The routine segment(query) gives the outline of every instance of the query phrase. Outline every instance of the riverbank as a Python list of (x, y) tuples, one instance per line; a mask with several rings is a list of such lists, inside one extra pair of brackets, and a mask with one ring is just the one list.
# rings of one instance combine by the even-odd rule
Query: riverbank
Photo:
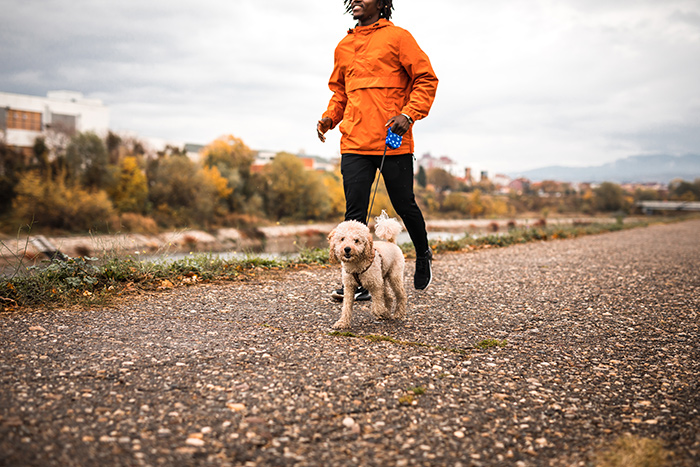
[[(200, 230), (182, 230), (152, 235), (128, 233), (64, 236), (40, 236), (0, 237), (0, 263), (12, 264), (21, 259), (29, 266), (47, 258), (43, 251), (58, 251), (70, 257), (107, 257), (144, 256), (149, 257), (166, 256), (179, 253), (215, 253), (228, 252), (278, 254), (296, 253), (302, 248), (325, 248), (327, 244), (326, 237), (336, 224), (320, 223), (312, 224), (267, 226), (244, 230), (229, 228), (208, 232)], [(504, 231), (517, 227), (529, 227), (543, 224), (541, 219), (473, 219), (451, 220), (426, 220), (426, 226), (433, 239), (443, 234), (474, 234)], [(543, 222), (552, 225), (564, 225), (619, 222), (617, 218), (600, 217), (592, 218), (586, 217), (574, 218), (551, 218)], [(636, 218), (626, 218), (624, 222), (634, 222)]]

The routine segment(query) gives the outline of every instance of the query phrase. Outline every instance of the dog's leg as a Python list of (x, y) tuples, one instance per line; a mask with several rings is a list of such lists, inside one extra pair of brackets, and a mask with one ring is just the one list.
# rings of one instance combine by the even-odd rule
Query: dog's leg
[(407, 312), (407, 297), (404, 286), (403, 279), (403, 273), (401, 270), (400, 274), (390, 275), (388, 279), (396, 298), (396, 308), (393, 315), (395, 319), (405, 319)]
[(344, 293), (343, 297), (341, 317), (333, 326), (334, 329), (345, 329), (349, 328), (352, 316), (352, 312), (354, 300), (355, 290), (356, 287), (354, 283), (344, 283)]
[(384, 317), (388, 319), (391, 318), (391, 314), (394, 307), (395, 299), (394, 293), (392, 291), (390, 283), (387, 277), (383, 285), (384, 290), (385, 306), (386, 311)]
[(385, 306), (385, 296), (384, 285), (383, 283), (369, 292), (372, 294), (372, 300), (371, 311), (373, 315), (376, 319), (385, 319), (390, 317), (389, 312)]

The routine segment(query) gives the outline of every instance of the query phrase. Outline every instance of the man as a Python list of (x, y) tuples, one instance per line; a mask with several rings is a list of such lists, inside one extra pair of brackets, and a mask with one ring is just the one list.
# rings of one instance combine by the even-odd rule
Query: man
[[(341, 132), (341, 170), (346, 201), (345, 220), (355, 220), (366, 223), (372, 185), (386, 149), (382, 173), (388, 194), (395, 210), (402, 219), (416, 250), (415, 289), (426, 289), (432, 280), (431, 263), (432, 255), (428, 242), (424, 218), (415, 200), (413, 189), (413, 157), (414, 145), (411, 127), (414, 122), (427, 116), (434, 99), (438, 82), (429, 60), (408, 31), (393, 25), (390, 19), (393, 7), (392, 0), (344, 0), (347, 12), (352, 14), (357, 23), (340, 42), (335, 50), (334, 68), (328, 85), (333, 93), (328, 106), (317, 126), (318, 137), (325, 142), (325, 132), (338, 126)], [(384, 148), (387, 127), (404, 138), (402, 144), (398, 149)], [(371, 298), (361, 289), (356, 295), (356, 300)], [(342, 300), (342, 288), (332, 294), (335, 299)]]

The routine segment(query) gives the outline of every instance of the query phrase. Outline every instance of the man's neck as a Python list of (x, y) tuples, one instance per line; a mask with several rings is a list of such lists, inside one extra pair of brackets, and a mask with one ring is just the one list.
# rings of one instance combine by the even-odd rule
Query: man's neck
[(379, 14), (377, 14), (367, 19), (358, 19), (358, 25), (361, 26), (368, 26), (375, 23), (379, 21), (380, 17), (379, 18)]

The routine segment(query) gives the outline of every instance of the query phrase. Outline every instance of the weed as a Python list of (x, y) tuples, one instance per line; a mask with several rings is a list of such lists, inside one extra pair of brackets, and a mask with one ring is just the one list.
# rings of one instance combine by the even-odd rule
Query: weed
[(402, 341), (388, 336), (374, 335), (359, 335), (349, 332), (334, 331), (329, 333), (329, 335), (339, 337), (361, 338), (373, 342), (388, 342), (393, 344), (414, 347), (419, 347), (428, 348), (440, 351), (465, 355), (466, 351), (460, 349), (443, 347), (419, 342)]
[(476, 349), (485, 350), (496, 347), (505, 347), (507, 344), (507, 340), (500, 340), (491, 338), (487, 338), (475, 344)]
[[(192, 255), (182, 260), (145, 262), (130, 258), (105, 258), (99, 266), (94, 258), (69, 258), (64, 261), (52, 261), (45, 268), (27, 267), (22, 264), (22, 255), (16, 254), (17, 268), (11, 275), (0, 279), (0, 310), (9, 307), (49, 306), (53, 305), (84, 302), (87, 296), (93, 303), (96, 298), (105, 299), (115, 296), (137, 284), (145, 288), (156, 288), (165, 281), (174, 285), (213, 280), (234, 280), (248, 277), (260, 271), (285, 269), (301, 264), (328, 264), (328, 249), (302, 249), (297, 260), (279, 260), (248, 256), (243, 259), (223, 260), (215, 256), (204, 254)], [(476, 239), (467, 234), (463, 238), (431, 242), (431, 247), (435, 253), (492, 247), (504, 247), (515, 244), (559, 238), (569, 238), (649, 225), (641, 222), (548, 227), (546, 223), (536, 228), (515, 228), (500, 235), (490, 234)], [(424, 346), (456, 353), (466, 353), (458, 349), (445, 349), (419, 343), (403, 342), (380, 336), (367, 336), (366, 339), (377, 341), (382, 340), (402, 345)], [(402, 251), (409, 257), (415, 254), (411, 243), (401, 244)]]
[(351, 332), (334, 331), (329, 333), (331, 336), (346, 337), (354, 338), (358, 337), (360, 337), (355, 334)]
[(417, 387), (413, 387), (408, 389), (409, 392), (411, 392), (416, 395), (421, 395), (425, 394), (426, 391), (425, 388), (418, 386)]
[(327, 248), (322, 249), (318, 248), (308, 249), (310, 248), (304, 248), (299, 251), (299, 254), (297, 262), (301, 264), (327, 264), (329, 261), (329, 252)]
[(596, 465), (600, 467), (621, 467), (625, 466), (644, 467), (662, 467), (670, 465), (670, 457), (672, 453), (664, 449), (662, 442), (658, 440), (646, 438), (641, 438), (630, 435), (626, 435), (617, 439), (609, 449), (598, 455)]
[(398, 403), (401, 405), (408, 406), (412, 405), (415, 399), (412, 394), (407, 394), (400, 397), (399, 396)]
[(364, 336), (364, 338), (370, 341), (375, 342), (380, 342), (385, 341), (383, 342), (399, 343), (403, 343), (391, 337), (379, 335), (366, 335), (368, 336)]

